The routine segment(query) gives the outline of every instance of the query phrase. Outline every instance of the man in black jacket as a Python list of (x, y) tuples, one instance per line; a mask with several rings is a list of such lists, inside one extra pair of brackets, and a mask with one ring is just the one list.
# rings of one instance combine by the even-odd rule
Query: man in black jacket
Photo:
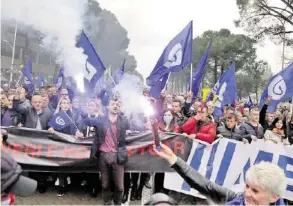
[(229, 114), (227, 117), (226, 123), (224, 125), (220, 125), (217, 129), (217, 137), (222, 138), (235, 139), (233, 140), (241, 141), (243, 140), (242, 133), (243, 135), (243, 131), (239, 129), (240, 128), (236, 126), (237, 122), (237, 116), (234, 114)]
[(23, 107), (20, 105), (19, 98), (19, 94), (17, 93), (14, 98), (13, 103), (13, 109), (14, 109), (21, 114), (22, 114), (25, 120), (25, 127), (29, 128), (33, 128), (43, 130), (47, 130), (48, 128), (48, 124), (52, 117), (52, 113), (51, 111), (42, 109), (43, 102), (42, 101), (42, 97), (39, 95), (34, 95), (32, 98), (32, 107)]
[(113, 98), (109, 101), (108, 110), (109, 111), (107, 116), (95, 119), (85, 119), (84, 121), (87, 126), (96, 126), (96, 135), (93, 142), (91, 154), (91, 157), (99, 157), (99, 166), (101, 174), (102, 189), (102, 193), (103, 199), (105, 205), (111, 204), (112, 196), (110, 184), (112, 180), (111, 179), (112, 176), (115, 185), (114, 198), (114, 205), (121, 205), (124, 188), (124, 164), (118, 164), (117, 159), (117, 154), (118, 148), (122, 148), (126, 146), (125, 145), (126, 130), (128, 130), (129, 126), (127, 119), (123, 116), (119, 114), (120, 103), (118, 99)]
[(276, 122), (275, 115), (274, 113), (268, 112), (267, 111), (268, 107), (270, 104), (272, 100), (273, 99), (269, 96), (267, 99), (260, 112), (259, 122), (262, 126), (264, 130), (264, 134), (265, 133), (267, 129), (272, 130)]

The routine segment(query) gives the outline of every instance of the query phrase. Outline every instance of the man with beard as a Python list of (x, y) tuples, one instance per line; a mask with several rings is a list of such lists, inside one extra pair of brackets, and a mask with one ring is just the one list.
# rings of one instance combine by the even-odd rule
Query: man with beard
[[(102, 195), (105, 206), (111, 204), (112, 196), (114, 197), (114, 205), (121, 205), (124, 188), (124, 165), (126, 162), (122, 163), (118, 161), (118, 157), (121, 153), (120, 154), (120, 149), (125, 147), (126, 130), (128, 130), (129, 126), (128, 122), (125, 116), (119, 114), (120, 108), (120, 102), (117, 98), (113, 98), (109, 100), (108, 109), (108, 113), (106, 116), (94, 119), (85, 119), (84, 121), (87, 126), (96, 126), (96, 134), (93, 141), (91, 153), (91, 157), (99, 157), (99, 166), (101, 174), (102, 190)], [(115, 187), (114, 195), (112, 195), (111, 188), (111, 181), (113, 180)]]

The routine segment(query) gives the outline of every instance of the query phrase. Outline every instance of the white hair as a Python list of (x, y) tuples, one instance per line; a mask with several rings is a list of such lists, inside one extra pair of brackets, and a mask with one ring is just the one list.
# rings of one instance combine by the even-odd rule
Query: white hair
[(278, 166), (272, 163), (263, 161), (249, 168), (246, 174), (246, 181), (250, 182), (258, 186), (269, 193), (271, 195), (276, 194), (280, 196), (282, 196), (282, 195), (286, 189), (287, 184), (287, 180), (284, 171)]

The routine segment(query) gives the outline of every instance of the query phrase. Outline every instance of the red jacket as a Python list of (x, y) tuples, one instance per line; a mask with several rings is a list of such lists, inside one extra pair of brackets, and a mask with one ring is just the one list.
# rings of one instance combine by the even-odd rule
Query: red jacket
[(198, 139), (204, 141), (208, 143), (212, 143), (215, 140), (216, 136), (216, 127), (215, 123), (211, 122), (201, 126), (200, 131), (196, 131), (197, 129), (196, 125), (197, 125), (198, 122), (199, 121), (194, 118), (190, 118), (186, 123), (182, 125), (182, 131), (183, 133), (187, 133), (188, 135), (192, 134), (196, 134), (196, 139)]

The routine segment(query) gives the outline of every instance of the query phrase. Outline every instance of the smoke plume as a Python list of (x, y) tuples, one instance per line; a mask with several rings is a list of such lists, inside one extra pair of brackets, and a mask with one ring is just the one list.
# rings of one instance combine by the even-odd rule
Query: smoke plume
[[(152, 115), (153, 111), (152, 112), (152, 107), (150, 103), (147, 98), (142, 95), (143, 87), (143, 85), (140, 78), (139, 77), (134, 75), (124, 74), (123, 78), (122, 79), (119, 83), (119, 84), (114, 87), (113, 92), (119, 94), (120, 99), (122, 103), (122, 110), (125, 115), (129, 118), (131, 117), (132, 118), (136, 116), (136, 114), (144, 112), (147, 115)], [(137, 123), (138, 125), (142, 123)], [(135, 118), (134, 121), (136, 121)]]
[(2, 5), (1, 12), (2, 20), (16, 23), (21, 25), (21, 24), (32, 27), (35, 30), (41, 33), (43, 37), (41, 46), (56, 56), (56, 63), (62, 65), (66, 68), (67, 74), (74, 77), (77, 74), (82, 72), (87, 57), (83, 54), (83, 50), (76, 47), (76, 37), (80, 34), (83, 27), (83, 16), (87, 8), (87, 0), (1, 0)]

